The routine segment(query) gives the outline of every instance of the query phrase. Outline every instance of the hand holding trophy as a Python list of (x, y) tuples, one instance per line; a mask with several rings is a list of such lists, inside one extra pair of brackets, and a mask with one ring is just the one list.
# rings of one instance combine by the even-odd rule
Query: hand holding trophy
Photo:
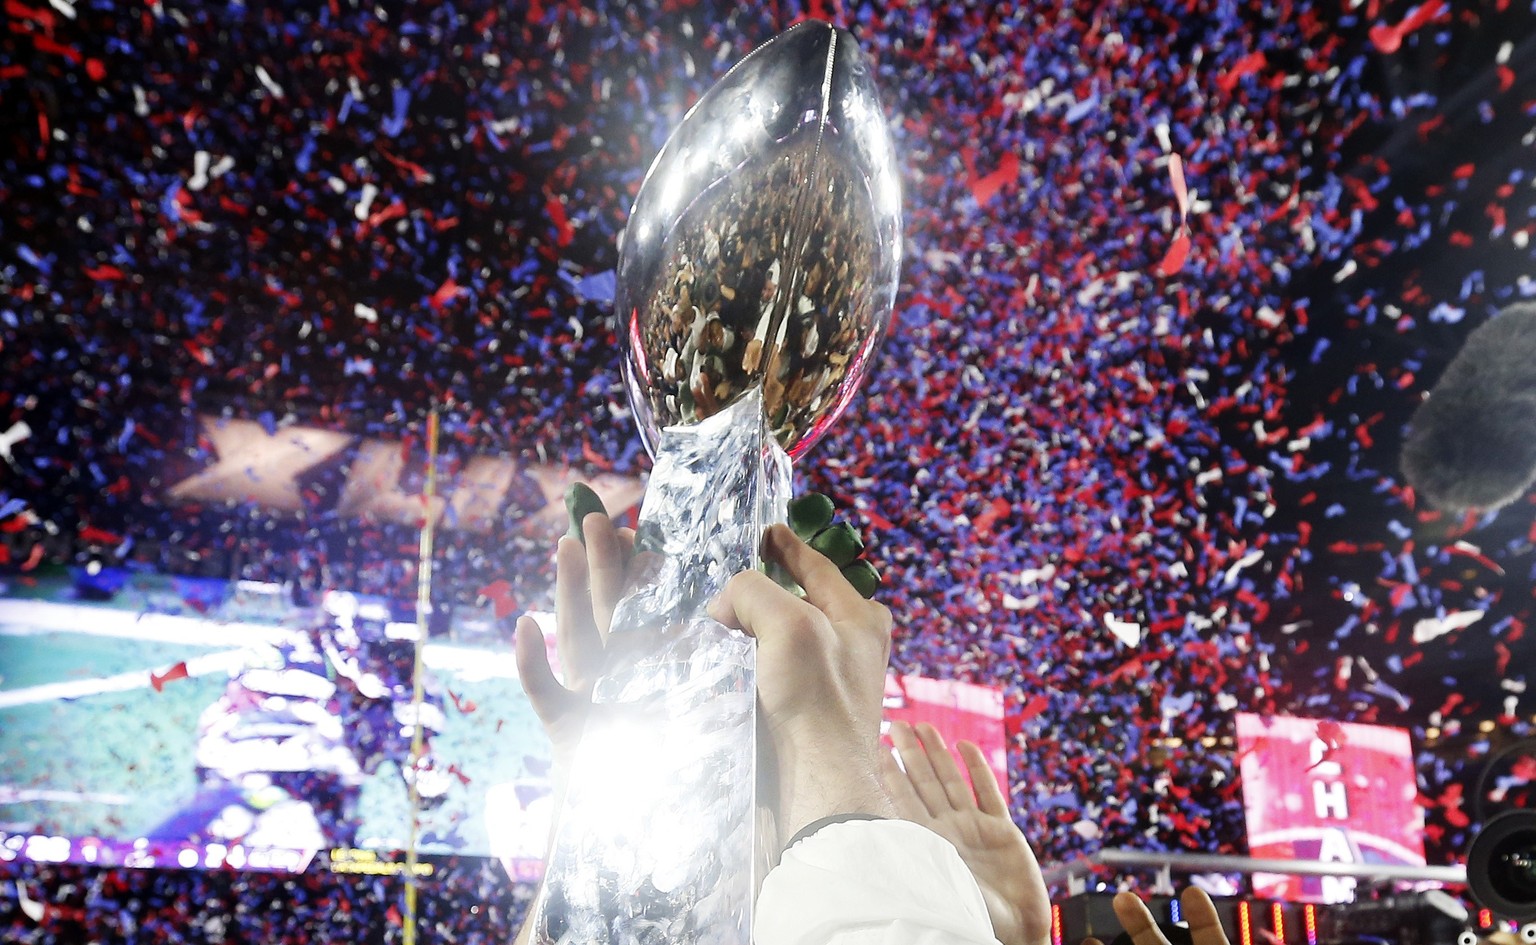
[(757, 567), (764, 532), (787, 517), (791, 466), (848, 407), (886, 330), (896, 291), (901, 233), (899, 180), (870, 67), (846, 30), (806, 21), (749, 54), (698, 101), (659, 153), (639, 192), (621, 246), (617, 307), (629, 399), (654, 464), (635, 542), (649, 553), (635, 590), (617, 605), (590, 716), (576, 754), (531, 932), (535, 942), (713, 943), (747, 945), (756, 883), (756, 665), (753, 639), (709, 617), (705, 608), (735, 573)]

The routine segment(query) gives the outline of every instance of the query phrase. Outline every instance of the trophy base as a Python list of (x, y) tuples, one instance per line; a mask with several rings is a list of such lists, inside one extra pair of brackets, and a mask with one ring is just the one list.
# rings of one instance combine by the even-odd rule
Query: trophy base
[(761, 535), (770, 524), (784, 521), (790, 490), (790, 462), (768, 430), (760, 393), (755, 391), (699, 425), (664, 430), (641, 514), (637, 546), (657, 553), (641, 586), (619, 604), (608, 640), (607, 671), (598, 682), (559, 821), (534, 922), (534, 942), (639, 945), (748, 945), (756, 884), (756, 707), (755, 641), (709, 618), (704, 610), (734, 573), (758, 566)]

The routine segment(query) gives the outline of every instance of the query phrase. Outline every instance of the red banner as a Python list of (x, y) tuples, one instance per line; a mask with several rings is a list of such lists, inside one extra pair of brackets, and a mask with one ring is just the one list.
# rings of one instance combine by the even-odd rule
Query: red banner
[(887, 675), (883, 714), (886, 722), (901, 721), (913, 724), (926, 721), (937, 729), (952, 748), (960, 739), (974, 742), (981, 748), (1006, 795), (1008, 790), (1002, 689), (954, 681), (912, 676)]
[[(1408, 732), (1401, 728), (1239, 713), (1237, 719), (1240, 770), (1243, 786), (1250, 853), (1253, 857), (1424, 866), (1423, 813), (1418, 803), (1412, 748)], [(1253, 878), (1255, 897), (1300, 901), (1338, 902), (1353, 899), (1354, 879), (1343, 877), (1296, 877), (1257, 873)]]

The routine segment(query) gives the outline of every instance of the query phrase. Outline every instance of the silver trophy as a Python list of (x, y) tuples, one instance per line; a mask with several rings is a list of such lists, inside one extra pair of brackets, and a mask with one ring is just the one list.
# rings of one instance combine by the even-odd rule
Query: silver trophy
[(788, 30), (743, 59), (697, 102), (664, 146), (641, 185), (621, 247), (617, 304), (629, 399), (654, 466), (640, 516), (638, 545), (655, 553), (639, 586), (616, 610), (603, 677), (572, 770), (533, 924), (534, 942), (747, 945), (757, 884), (755, 662), (754, 641), (706, 617), (705, 606), (735, 572), (758, 566), (762, 532), (786, 517), (792, 463), (847, 409), (885, 333), (897, 286), (901, 235), (900, 182), (870, 65), (847, 31), (808, 21)]

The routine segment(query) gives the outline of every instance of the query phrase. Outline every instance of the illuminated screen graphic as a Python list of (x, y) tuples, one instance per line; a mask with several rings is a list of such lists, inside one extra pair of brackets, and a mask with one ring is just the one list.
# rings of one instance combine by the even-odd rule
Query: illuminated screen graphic
[(1006, 796), (1008, 788), (1002, 689), (954, 681), (912, 676), (887, 675), (883, 714), (887, 721), (928, 722), (938, 730), (952, 748), (961, 739), (976, 743), (981, 748)]
[[(1424, 866), (1423, 813), (1418, 803), (1410, 738), (1407, 730), (1389, 727), (1241, 713), (1237, 715), (1238, 746), (1250, 852), (1253, 857)], [(1353, 899), (1354, 879), (1342, 877), (1298, 877), (1259, 873), (1253, 877), (1255, 897), (1299, 901), (1339, 902)]]
[[(138, 866), (224, 867), (288, 871), (302, 868), (321, 851), (339, 848), (387, 851), (402, 849), (408, 835), (408, 750), (415, 725), (424, 728), (425, 764), (417, 777), (422, 801), (420, 850), (429, 855), (484, 855), (517, 849), (516, 824), (488, 814), (489, 802), (514, 797), (521, 811), (547, 793), (548, 752), (541, 729), (518, 684), (511, 649), (488, 615), (461, 609), (453, 626), (427, 638), (423, 656), (428, 678), (419, 718), (410, 710), (410, 679), (417, 629), (413, 612), (399, 602), (331, 591), (302, 606), (280, 585), (163, 576), (150, 571), (73, 569), (13, 582), (0, 603), (0, 848), (3, 856)], [(82, 590), (108, 579), (115, 588), (92, 601)]]
[[(424, 727), (426, 764), (417, 778), (423, 801), (419, 849), (427, 856), (494, 856), (520, 881), (539, 878), (551, 814), (548, 744), (518, 682), (510, 642), (487, 609), (459, 608), (451, 624), (428, 633), (423, 656), (429, 679), (419, 720), (410, 711), (410, 674), (417, 629), (409, 604), (338, 591), (297, 602), (290, 586), (166, 576), (147, 569), (57, 569), (8, 581), (0, 599), (0, 860), (299, 871), (318, 858), (340, 872), (388, 872), (408, 833), (408, 745), (416, 723)], [(1005, 771), (1001, 691), (946, 681), (888, 678), (887, 717), (932, 722), (949, 740), (970, 739), (982, 746), (1001, 778)], [(552, 636), (553, 618), (535, 614)]]

